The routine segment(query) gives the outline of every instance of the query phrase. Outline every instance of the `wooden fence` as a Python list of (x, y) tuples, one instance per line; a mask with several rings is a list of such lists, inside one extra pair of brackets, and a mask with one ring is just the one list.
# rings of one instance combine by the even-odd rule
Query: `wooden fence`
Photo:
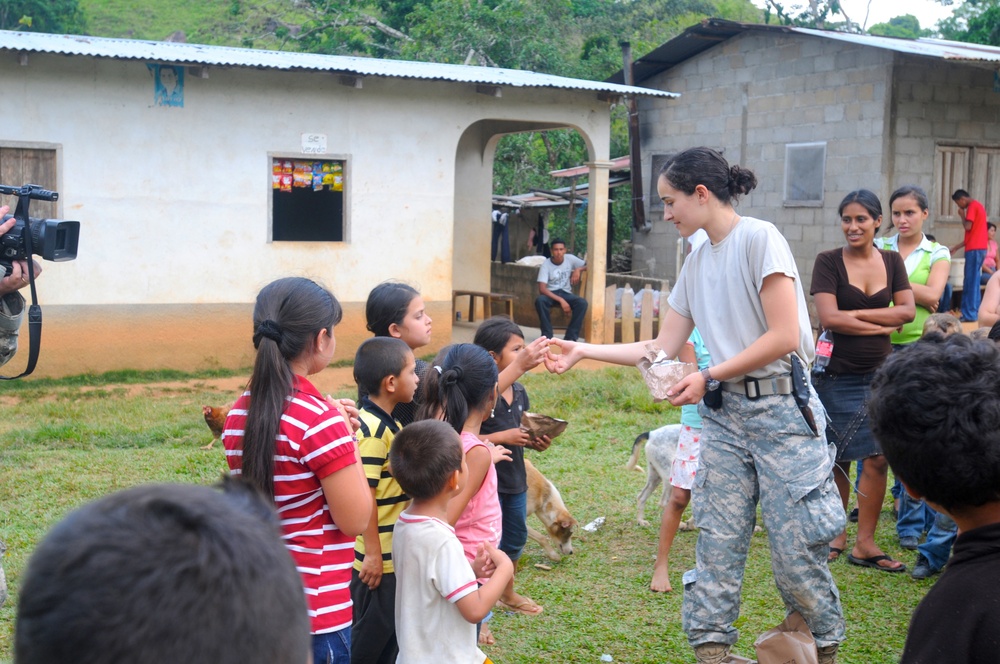
[[(604, 336), (605, 340), (627, 343), (639, 340), (653, 340), (658, 333), (659, 316), (665, 314), (669, 306), (667, 302), (669, 291), (665, 284), (659, 294), (658, 303), (654, 301), (654, 288), (648, 284), (636, 294), (627, 285), (623, 291), (619, 317), (616, 310), (616, 285), (609, 285), (605, 290), (605, 303)], [(635, 302), (637, 297), (640, 302), (640, 312), (638, 320), (635, 315)]]

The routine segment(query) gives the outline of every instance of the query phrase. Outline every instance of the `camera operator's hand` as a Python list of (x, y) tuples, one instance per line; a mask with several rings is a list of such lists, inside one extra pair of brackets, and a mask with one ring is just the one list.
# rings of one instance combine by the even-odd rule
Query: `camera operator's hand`
[[(28, 285), (29, 281), (28, 268), (27, 261), (23, 260), (11, 262), (12, 269), (11, 274), (0, 279), (0, 297), (16, 291)], [(0, 225), (0, 236), (9, 231), (16, 223), (16, 219), (12, 218)], [(36, 278), (41, 274), (42, 270), (41, 266), (37, 261), (33, 261), (34, 273)], [(0, 206), (0, 218), (9, 213), (9, 206)]]

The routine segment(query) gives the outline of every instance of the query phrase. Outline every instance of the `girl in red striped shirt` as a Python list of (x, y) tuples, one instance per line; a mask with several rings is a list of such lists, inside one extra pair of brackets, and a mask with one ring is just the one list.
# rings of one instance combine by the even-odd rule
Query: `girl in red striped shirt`
[(329, 291), (306, 278), (284, 278), (271, 283), (258, 294), (254, 311), (254, 346), (258, 350), (248, 388), (230, 411), (222, 438), (232, 474), (240, 475), (274, 501), (281, 523), (283, 539), (302, 577), (311, 621), (315, 664), (349, 663), (352, 610), (349, 588), (355, 538), (368, 523), (372, 502), (344, 405), (327, 401), (305, 377), (323, 370), (332, 358), (336, 343), (332, 330), (342, 317), (341, 305)]

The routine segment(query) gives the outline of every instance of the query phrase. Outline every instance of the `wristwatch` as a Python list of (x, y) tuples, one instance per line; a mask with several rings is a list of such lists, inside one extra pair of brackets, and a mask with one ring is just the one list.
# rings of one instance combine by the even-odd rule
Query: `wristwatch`
[(719, 389), (721, 385), (720, 381), (713, 378), (710, 374), (710, 368), (706, 367), (700, 371), (706, 382), (706, 387), (707, 391), (715, 391)]

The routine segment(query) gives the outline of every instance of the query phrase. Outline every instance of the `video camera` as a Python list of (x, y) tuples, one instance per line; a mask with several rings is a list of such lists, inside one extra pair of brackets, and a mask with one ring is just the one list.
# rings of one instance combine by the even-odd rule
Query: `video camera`
[(0, 267), (3, 271), (3, 277), (11, 274), (13, 260), (29, 260), (32, 254), (46, 260), (58, 262), (74, 260), (77, 254), (80, 226), (80, 222), (30, 218), (28, 214), (30, 200), (58, 201), (58, 193), (33, 184), (27, 184), (20, 187), (0, 185), (0, 194), (18, 196), (18, 202), (14, 215), (5, 215), (0, 223), (5, 222), (13, 216), (17, 221), (12, 229), (0, 237)]
[(80, 222), (30, 218), (29, 213), (30, 200), (58, 201), (58, 193), (33, 184), (27, 184), (20, 187), (0, 185), (0, 194), (18, 196), (18, 201), (14, 215), (5, 215), (0, 224), (12, 217), (16, 219), (15, 225), (7, 232), (0, 236), (0, 269), (5, 277), (12, 273), (14, 261), (26, 261), (27, 267), (26, 273), (31, 295), (31, 304), (28, 308), (27, 315), (30, 345), (28, 364), (24, 371), (16, 376), (0, 376), (0, 380), (13, 380), (32, 374), (37, 362), (41, 339), (42, 312), (37, 302), (33, 254), (50, 261), (68, 261), (76, 258), (80, 226)]

